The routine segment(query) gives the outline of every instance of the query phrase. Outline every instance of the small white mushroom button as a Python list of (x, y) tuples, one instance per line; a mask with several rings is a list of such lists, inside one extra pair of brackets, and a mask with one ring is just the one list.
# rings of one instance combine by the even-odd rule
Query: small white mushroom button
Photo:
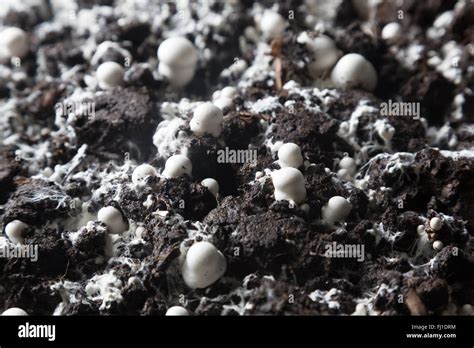
[(342, 158), (339, 163), (339, 168), (340, 168), (337, 173), (339, 178), (346, 180), (351, 180), (354, 175), (356, 171), (356, 165), (355, 160), (351, 157), (347, 156), (343, 158)]
[(339, 167), (343, 169), (346, 169), (350, 175), (353, 175), (355, 173), (356, 169), (356, 165), (355, 161), (352, 157), (346, 156), (341, 159), (339, 163)]
[(403, 32), (402, 28), (400, 24), (396, 22), (392, 22), (385, 25), (381, 33), (382, 39), (388, 42), (388, 43), (392, 43), (397, 41), (402, 37), (403, 33)]
[(119, 210), (112, 206), (108, 206), (100, 209), (98, 213), (98, 220), (106, 224), (107, 226), (107, 231), (112, 234), (120, 234), (124, 232), (128, 229), (128, 224), (124, 220), (124, 218), (122, 214)]
[(23, 57), (28, 51), (28, 38), (26, 33), (22, 29), (15, 27), (7, 27), (0, 32), (0, 57), (8, 58), (17, 57)]
[(211, 178), (206, 178), (201, 181), (201, 185), (205, 187), (206, 187), (216, 198), (219, 192), (219, 185), (217, 181), (215, 179)]
[(15, 244), (23, 244), (24, 242), (24, 231), (27, 229), (28, 225), (23, 222), (19, 220), (13, 220), (7, 224), (5, 228), (5, 232), (10, 241)]
[(188, 157), (178, 154), (179, 155), (174, 155), (169, 158), (166, 162), (164, 170), (162, 174), (166, 178), (176, 178), (185, 175), (192, 176), (192, 164)]
[(180, 306), (173, 306), (168, 309), (165, 315), (168, 316), (189, 316), (189, 312), (184, 307)]
[(326, 222), (331, 224), (335, 222), (339, 222), (343, 221), (349, 214), (352, 208), (352, 206), (348, 200), (343, 197), (339, 196), (335, 196), (330, 198), (327, 204), (322, 207), (322, 217)]
[(273, 39), (281, 36), (284, 31), (286, 26), (286, 22), (284, 18), (278, 13), (270, 10), (265, 10), (261, 18), (259, 23), (260, 29), (265, 37), (265, 38), (269, 39)]
[(425, 230), (425, 226), (423, 225), (418, 225), (417, 228), (417, 234), (420, 236), (424, 235), (426, 233)]
[(2, 316), (28, 316), (28, 313), (22, 309), (21, 308), (13, 307), (6, 310), (2, 313)]
[(162, 42), (158, 49), (157, 54), (159, 61), (159, 73), (166, 77), (174, 88), (181, 88), (188, 84), (194, 76), (198, 58), (197, 50), (193, 44), (187, 39), (183, 37), (171, 37)]
[(197, 135), (209, 134), (215, 137), (219, 137), (222, 131), (223, 119), (223, 114), (221, 109), (210, 102), (206, 102), (201, 104), (195, 109), (192, 120), (190, 122), (190, 127), (191, 131)]
[(309, 37), (307, 33), (304, 32), (298, 37), (297, 41), (305, 45), (312, 55), (312, 59), (308, 65), (309, 72), (314, 79), (320, 77), (327, 72), (336, 64), (342, 53), (337, 48), (334, 41), (330, 37), (321, 34), (314, 38)]
[(225, 86), (220, 92), (220, 98), (234, 98), (238, 93), (237, 89), (235, 87), (229, 86)]
[(226, 270), (227, 264), (225, 257), (213, 244), (205, 241), (194, 243), (188, 250), (183, 264), (181, 269), (184, 281), (189, 288), (206, 288), (215, 282), (223, 276)]
[(234, 87), (228, 86), (221, 89), (223, 90), (218, 90), (214, 92), (212, 97), (213, 99), (213, 104), (222, 110), (225, 108), (231, 108), (233, 105), (233, 99), (238, 93), (236, 88)]
[(438, 240), (437, 240), (433, 242), (433, 249), (437, 251), (438, 251), (442, 250), (444, 246), (442, 242)]
[(132, 175), (132, 183), (135, 185), (139, 186), (144, 184), (146, 178), (152, 176), (157, 176), (157, 173), (154, 167), (148, 164), (143, 164), (136, 167)]
[(432, 219), (431, 217), (429, 224), (431, 229), (433, 229), (435, 231), (440, 231), (442, 228), (442, 224), (443, 226), (442, 220), (438, 217), (433, 217)]
[(166, 64), (170, 66), (182, 66), (180, 67), (190, 66), (194, 65), (197, 61), (197, 52), (195, 46), (187, 39), (183, 37), (174, 37), (166, 39), (162, 42), (158, 49), (158, 58), (161, 62)]
[(292, 167), (286, 167), (275, 171), (271, 173), (271, 176), (274, 187), (274, 196), (277, 201), (282, 200), (292, 201), (298, 204), (304, 201), (306, 197), (306, 191), (305, 186), (304, 177), (301, 172), (297, 169)]
[(122, 85), (124, 76), (124, 69), (121, 65), (117, 63), (112, 61), (102, 63), (97, 70), (97, 78), (100, 89), (110, 89)]
[(336, 64), (331, 74), (331, 79), (336, 86), (343, 89), (357, 88), (358, 87), (369, 91), (373, 91), (377, 84), (377, 74), (372, 64), (360, 54), (350, 53), (342, 57)]
[(296, 144), (292, 143), (285, 143), (279, 148), (278, 152), (278, 156), (280, 167), (284, 168), (285, 167), (289, 167), (298, 168), (302, 166), (304, 161), (302, 156), (300, 147)]

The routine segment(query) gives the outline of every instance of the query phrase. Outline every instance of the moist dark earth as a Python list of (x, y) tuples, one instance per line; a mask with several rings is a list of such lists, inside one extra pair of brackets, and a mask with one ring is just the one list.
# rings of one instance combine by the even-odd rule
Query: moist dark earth
[[(364, 12), (350, 1), (304, 2), (239, 1), (175, 4), (150, 1), (142, 5), (133, 1), (59, 1), (37, 0), (18, 4), (11, 0), (1, 12), (0, 25), (20, 27), (30, 35), (30, 48), (18, 67), (10, 60), (0, 65), (0, 219), (3, 230), (1, 245), (9, 245), (4, 226), (15, 219), (26, 223), (25, 244), (38, 246), (38, 260), (0, 257), (0, 310), (18, 306), (31, 315), (164, 315), (169, 307), (182, 304), (192, 315), (352, 315), (360, 303), (368, 315), (465, 314), (466, 305), (474, 305), (474, 1), (387, 1)], [(358, 89), (339, 89), (314, 80), (306, 69), (311, 53), (296, 39), (302, 31), (314, 32), (317, 23), (318, 30), (333, 39), (341, 53), (359, 53), (373, 64), (379, 81), (373, 93)], [(305, 163), (306, 209), (275, 199), (269, 172), (280, 168), (272, 145), (280, 141), (299, 144)], [(224, 254), (228, 267), (223, 277), (205, 289), (189, 289), (183, 281), (179, 265), (181, 252), (199, 240), (209, 240)], [(173, 90), (166, 79), (158, 74), (157, 47), (172, 34), (185, 36), (199, 48), (199, 63), (193, 80), (182, 90)], [(212, 100), (213, 92), (229, 85), (238, 88), (232, 106), (224, 108), (223, 132), (219, 138), (195, 135), (188, 125), (197, 102)], [(185, 151), (193, 165), (192, 175), (169, 179), (159, 176), (149, 179), (144, 187), (132, 186), (131, 176), (136, 166), (148, 162), (161, 173), (168, 156)], [(104, 91), (94, 84), (96, 67), (105, 61), (116, 61), (126, 69), (123, 86)], [(267, 8), (288, 19), (286, 29), (277, 39), (263, 40), (255, 18)], [(332, 196), (344, 196), (353, 206), (345, 221), (330, 227), (322, 222), (321, 209)], [(98, 209), (112, 205), (125, 216), (130, 230), (113, 238), (97, 217)], [(421, 118), (379, 115), (380, 104), (389, 100), (419, 103)], [(364, 245), (365, 259), (325, 257), (326, 246), (332, 243)], [(226, 147), (233, 150), (256, 149), (257, 163), (218, 163), (217, 154)], [(94, 115), (60, 115), (57, 106), (88, 102), (95, 107)], [(397, 20), (405, 32), (396, 42), (388, 43), (380, 35), (384, 25)], [(352, 177), (340, 179), (338, 162), (347, 155), (356, 159), (357, 169)], [(221, 187), (217, 198), (199, 182), (206, 178), (215, 178)], [(378, 130), (377, 121), (394, 128), (394, 138), (385, 142)], [(434, 25), (437, 18), (450, 10), (450, 21), (440, 29)], [(444, 222), (440, 231), (430, 231), (429, 220), (437, 216)], [(93, 60), (98, 46), (106, 41), (115, 43)], [(460, 53), (456, 65), (446, 64), (454, 47)], [(432, 239), (423, 241), (416, 229), (423, 224)], [(341, 131), (343, 122), (355, 130), (349, 135)], [(431, 247), (434, 240), (443, 242), (441, 251)], [(128, 65), (122, 49), (131, 54)], [(140, 237), (136, 232), (139, 226), (145, 229)], [(157, 126), (166, 136), (158, 137)]]

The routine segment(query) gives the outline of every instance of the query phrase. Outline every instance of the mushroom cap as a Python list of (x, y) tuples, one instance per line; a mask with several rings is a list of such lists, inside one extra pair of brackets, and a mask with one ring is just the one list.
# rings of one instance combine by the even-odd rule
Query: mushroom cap
[(159, 61), (171, 67), (185, 67), (194, 66), (198, 60), (198, 56), (197, 51), (194, 45), (187, 39), (183, 37), (172, 37), (163, 41), (160, 45), (158, 49), (157, 54)]

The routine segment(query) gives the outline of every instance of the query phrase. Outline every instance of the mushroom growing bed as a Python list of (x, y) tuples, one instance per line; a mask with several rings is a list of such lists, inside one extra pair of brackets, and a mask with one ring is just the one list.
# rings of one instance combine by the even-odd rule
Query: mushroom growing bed
[(244, 0), (163, 2), (150, 0), (2, 0), (0, 12), (0, 224), (0, 311), (7, 315), (349, 315), (473, 315), (474, 295), (474, 5), (473, 1), (317, 1), (253, 2)]

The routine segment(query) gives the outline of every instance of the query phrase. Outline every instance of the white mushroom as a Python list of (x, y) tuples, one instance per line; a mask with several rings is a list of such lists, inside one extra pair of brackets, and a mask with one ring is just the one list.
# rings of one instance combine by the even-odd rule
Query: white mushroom
[(23, 57), (28, 51), (28, 38), (26, 33), (22, 29), (15, 27), (7, 27), (0, 32), (0, 57), (8, 58), (17, 57)]
[(207, 102), (200, 105), (196, 108), (194, 112), (193, 117), (190, 122), (190, 127), (191, 131), (197, 135), (210, 134), (215, 137), (219, 137), (222, 131), (223, 118), (223, 114), (221, 109), (210, 102)]
[(216, 198), (219, 192), (219, 185), (217, 181), (215, 179), (211, 178), (206, 178), (201, 181), (201, 185), (202, 185), (208, 189)]
[(171, 37), (162, 42), (158, 49), (157, 54), (159, 61), (159, 73), (167, 78), (172, 86), (176, 88), (180, 88), (183, 87), (191, 81), (194, 76), (198, 58), (197, 50), (193, 44), (187, 39), (183, 37)]
[(226, 270), (227, 264), (224, 256), (213, 244), (203, 241), (193, 244), (188, 250), (183, 264), (181, 269), (184, 281), (189, 288), (206, 288), (222, 277)]
[(302, 166), (304, 161), (302, 156), (300, 147), (296, 144), (292, 143), (286, 143), (279, 147), (278, 156), (280, 167), (284, 168), (285, 167), (289, 167), (298, 168)]
[(19, 220), (13, 220), (7, 224), (5, 228), (5, 232), (10, 241), (15, 244), (23, 244), (24, 242), (24, 231), (27, 229), (28, 225), (23, 222)]
[(327, 204), (322, 207), (322, 216), (325, 221), (330, 224), (343, 221), (349, 214), (352, 208), (352, 206), (348, 200), (343, 197), (339, 196), (335, 196), (330, 198)]
[(119, 210), (112, 206), (108, 206), (100, 209), (98, 213), (98, 220), (106, 224), (107, 226), (107, 231), (112, 234), (120, 234), (124, 232), (128, 229), (128, 225), (124, 219), (123, 215)]
[(306, 197), (306, 190), (305, 186), (304, 177), (301, 172), (297, 169), (292, 167), (286, 167), (275, 171), (271, 173), (272, 180), (274, 187), (274, 195), (276, 200), (283, 200), (292, 201), (298, 204), (304, 201)]
[(342, 57), (335, 66), (331, 74), (331, 79), (337, 87), (345, 89), (355, 88), (359, 87), (368, 91), (373, 91), (377, 84), (377, 74), (372, 64), (360, 54), (350, 53)]
[(166, 162), (164, 170), (162, 174), (166, 178), (176, 178), (185, 175), (192, 176), (192, 164), (190, 160), (186, 156), (178, 154), (179, 155), (174, 155), (169, 158)]
[(117, 63), (112, 61), (102, 63), (97, 70), (97, 78), (100, 89), (110, 89), (114, 87), (122, 85), (124, 76), (124, 69), (121, 65)]
[(147, 177), (153, 176), (157, 176), (157, 173), (154, 167), (148, 164), (143, 164), (136, 167), (132, 175), (132, 180), (133, 184), (139, 186), (139, 185), (143, 185), (144, 181)]
[(184, 307), (180, 306), (171, 306), (167, 311), (165, 315), (168, 316), (189, 316), (189, 312)]
[(265, 37), (269, 39), (273, 39), (280, 36), (284, 31), (286, 26), (286, 22), (284, 18), (278, 13), (270, 10), (265, 10), (261, 18), (259, 23), (260, 29)]

